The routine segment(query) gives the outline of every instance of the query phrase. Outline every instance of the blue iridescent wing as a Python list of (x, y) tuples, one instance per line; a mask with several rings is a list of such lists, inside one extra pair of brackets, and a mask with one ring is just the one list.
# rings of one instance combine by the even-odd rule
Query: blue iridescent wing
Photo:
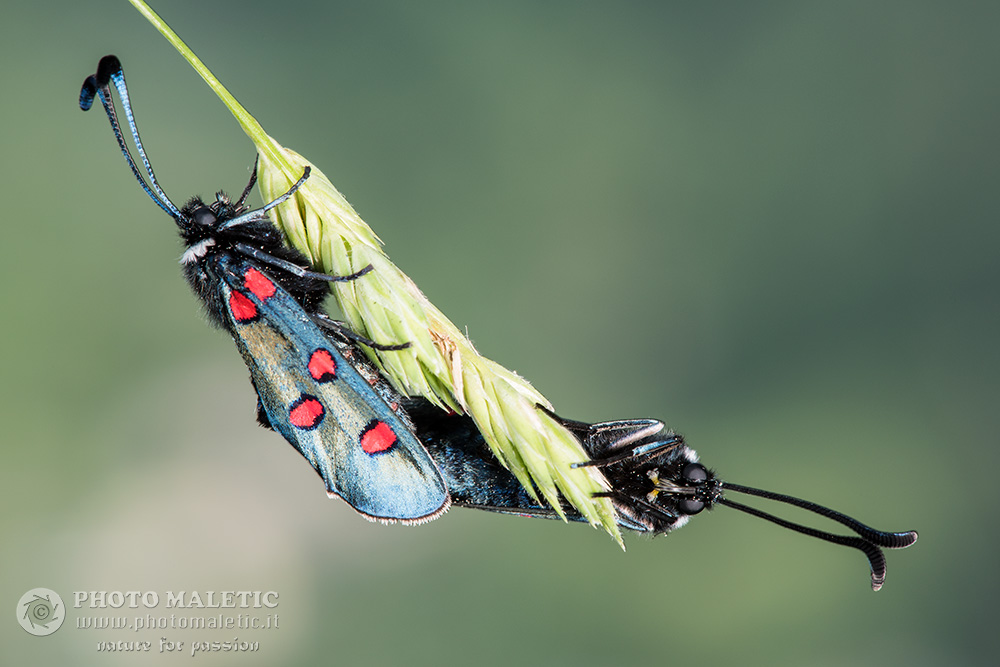
[(257, 264), (222, 253), (211, 261), (209, 270), (217, 280), (230, 331), (248, 367), (268, 422), (305, 456), (325, 480), (329, 494), (341, 497), (366, 518), (388, 522), (423, 522), (437, 517), (449, 507), (449, 494), (437, 466), (413, 433), (412, 427), (389, 406), (325, 336), (307, 312)]

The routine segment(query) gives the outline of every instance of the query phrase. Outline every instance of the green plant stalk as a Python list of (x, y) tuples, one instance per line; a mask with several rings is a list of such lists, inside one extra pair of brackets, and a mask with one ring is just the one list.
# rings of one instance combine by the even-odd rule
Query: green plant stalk
[(395, 352), (366, 352), (387, 378), (404, 394), (423, 396), (442, 408), (471, 415), (492, 450), (532, 495), (537, 491), (565, 519), (559, 494), (593, 525), (603, 527), (624, 548), (611, 502), (594, 494), (607, 490), (607, 483), (596, 467), (572, 468), (573, 464), (588, 459), (580, 444), (571, 433), (535, 407), (539, 404), (551, 409), (551, 404), (524, 379), (479, 354), (461, 333), (384, 254), (381, 241), (322, 172), (298, 154), (273, 140), (181, 39), (141, 0), (129, 0), (195, 69), (229, 109), (255, 145), (259, 155), (259, 185), (264, 201), (271, 201), (287, 191), (309, 165), (313, 173), (292, 199), (271, 212), (291, 245), (306, 254), (317, 268), (331, 274), (350, 274), (371, 263), (375, 269), (360, 280), (333, 284), (333, 293), (348, 323), (357, 331), (380, 343), (412, 342), (411, 348)]

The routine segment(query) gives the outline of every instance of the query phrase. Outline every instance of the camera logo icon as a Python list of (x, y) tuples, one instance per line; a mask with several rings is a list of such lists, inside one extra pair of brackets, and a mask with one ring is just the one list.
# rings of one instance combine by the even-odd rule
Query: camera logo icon
[(65, 619), (65, 607), (61, 598), (56, 592), (46, 588), (35, 588), (25, 593), (19, 600), (16, 613), (19, 624), (29, 633), (36, 636), (45, 636), (54, 633), (63, 623)]

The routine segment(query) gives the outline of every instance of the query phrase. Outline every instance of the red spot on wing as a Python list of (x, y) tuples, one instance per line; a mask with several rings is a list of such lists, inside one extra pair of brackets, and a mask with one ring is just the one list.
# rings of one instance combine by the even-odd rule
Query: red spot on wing
[(305, 394), (291, 404), (289, 411), (289, 420), (291, 424), (301, 429), (307, 430), (316, 428), (321, 422), (325, 414), (325, 410), (323, 406), (316, 397)]
[(336, 363), (331, 353), (327, 349), (320, 348), (312, 353), (308, 365), (308, 370), (312, 378), (318, 382), (330, 382), (336, 377)]
[(386, 451), (393, 447), (397, 440), (397, 436), (386, 423), (379, 421), (372, 421), (362, 432), (360, 438), (360, 443), (362, 450), (371, 455), (381, 453)]
[(251, 300), (241, 293), (236, 291), (231, 291), (229, 298), (229, 307), (234, 319), (238, 322), (247, 322), (252, 320), (257, 317), (258, 313), (257, 307)]
[(244, 283), (247, 288), (262, 301), (266, 300), (275, 294), (276, 288), (272, 281), (257, 269), (251, 267), (247, 269), (244, 275)]

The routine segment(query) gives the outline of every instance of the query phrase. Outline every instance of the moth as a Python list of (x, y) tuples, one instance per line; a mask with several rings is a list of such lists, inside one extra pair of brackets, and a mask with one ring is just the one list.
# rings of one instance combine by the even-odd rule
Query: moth
[[(799, 498), (724, 481), (700, 462), (697, 453), (686, 444), (683, 437), (655, 419), (617, 420), (592, 424), (566, 419), (537, 406), (576, 435), (590, 459), (577, 465), (599, 467), (609, 486), (601, 495), (611, 499), (619, 526), (627, 531), (662, 536), (685, 525), (693, 516), (721, 504), (816, 538), (860, 550), (868, 558), (872, 590), (880, 590), (886, 578), (886, 561), (882, 549), (900, 549), (912, 545), (918, 538), (917, 531), (893, 532), (878, 531), (842, 513)], [(424, 400), (409, 400), (403, 404), (419, 438), (441, 469), (455, 506), (533, 517), (556, 518), (557, 512), (528, 493), (511, 473), (499, 464), (469, 417), (444, 413)], [(854, 535), (838, 535), (792, 522), (729, 498), (730, 493), (741, 493), (800, 507), (846, 526)], [(585, 520), (569, 506), (562, 509), (570, 520)]]
[[(291, 197), (310, 175), (308, 169), (289, 191), (261, 208), (250, 211), (245, 202), (256, 180), (256, 166), (247, 187), (235, 203), (221, 192), (209, 204), (196, 197), (177, 209), (158, 183), (141, 142), (120, 61), (111, 54), (100, 61), (96, 73), (85, 80), (80, 93), (80, 108), (88, 111), (96, 96), (104, 107), (125, 160), (146, 194), (175, 221), (186, 248), (181, 259), (184, 277), (203, 304), (211, 322), (229, 333), (246, 363), (258, 398), (258, 422), (281, 433), (313, 466), (325, 482), (329, 495), (341, 497), (366, 518), (384, 522), (420, 523), (437, 517), (449, 507), (449, 492), (437, 466), (415, 436), (410, 426), (356, 370), (331, 340), (346, 338), (388, 353), (409, 345), (381, 345), (359, 336), (318, 312), (332, 281), (363, 280), (371, 265), (351, 275), (333, 276), (315, 272), (301, 253), (286, 246), (266, 213)], [(113, 103), (109, 85), (116, 89), (143, 172), (130, 152)]]

